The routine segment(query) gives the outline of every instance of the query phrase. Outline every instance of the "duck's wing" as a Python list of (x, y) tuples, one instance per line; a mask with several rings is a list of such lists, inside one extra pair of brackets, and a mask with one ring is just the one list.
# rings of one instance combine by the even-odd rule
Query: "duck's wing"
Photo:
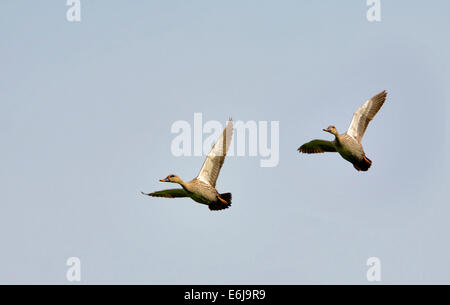
[(332, 152), (336, 152), (336, 149), (333, 142), (331, 141), (316, 139), (304, 144), (298, 148), (298, 151), (304, 153), (310, 154), (317, 153)]
[(220, 171), (225, 159), (227, 151), (230, 145), (233, 131), (233, 123), (230, 118), (223, 132), (207, 156), (197, 177), (196, 178), (203, 182), (215, 187), (217, 179), (219, 175)]
[(155, 197), (175, 198), (184, 197), (188, 197), (188, 196), (184, 189), (168, 189), (164, 190), (151, 193), (146, 193), (140, 192), (144, 195)]
[(353, 118), (349, 127), (347, 134), (351, 136), (360, 143), (369, 123), (375, 116), (386, 100), (387, 92), (383, 91), (373, 97), (367, 101), (354, 113)]

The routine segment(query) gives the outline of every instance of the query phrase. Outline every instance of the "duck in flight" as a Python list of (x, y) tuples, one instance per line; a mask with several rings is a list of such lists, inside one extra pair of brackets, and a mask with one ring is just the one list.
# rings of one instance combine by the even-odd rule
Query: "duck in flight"
[(383, 91), (365, 102), (354, 114), (351, 123), (347, 132), (340, 135), (334, 125), (322, 130), (330, 133), (335, 136), (334, 141), (320, 140), (313, 140), (304, 144), (298, 148), (299, 152), (308, 154), (330, 152), (337, 152), (346, 160), (353, 164), (354, 168), (359, 171), (367, 171), (372, 164), (372, 161), (366, 157), (361, 141), (370, 121), (373, 119), (384, 103), (387, 95), (386, 91)]
[(182, 188), (168, 189), (147, 194), (142, 192), (143, 195), (155, 197), (176, 198), (185, 197), (189, 197), (195, 201), (202, 204), (208, 205), (210, 210), (220, 210), (228, 208), (231, 206), (232, 197), (231, 193), (219, 193), (216, 189), (216, 182), (225, 159), (227, 151), (230, 145), (233, 131), (233, 123), (230, 118), (223, 132), (207, 156), (197, 177), (187, 183), (177, 176), (172, 174), (163, 179), (160, 179), (161, 182), (178, 183)]

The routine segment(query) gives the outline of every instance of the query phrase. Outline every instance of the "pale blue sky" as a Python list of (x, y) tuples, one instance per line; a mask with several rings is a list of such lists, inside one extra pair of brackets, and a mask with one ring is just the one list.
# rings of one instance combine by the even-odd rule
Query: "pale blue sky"
[[(450, 1), (382, 1), (382, 23), (369, 23), (366, 19), (366, 1), (238, 1), (128, 1), (82, 0), (82, 23), (67, 23), (65, 1), (27, 1), (9, 0), (0, 2), (0, 136), (2, 140), (0, 182), (0, 281), (4, 283), (66, 283), (66, 258), (73, 256), (81, 258), (83, 283), (263, 283), (267, 284), (326, 283), (366, 283), (366, 258), (376, 256), (381, 259), (383, 283), (450, 283), (449, 206), (449, 125)], [(188, 180), (196, 175), (203, 161), (202, 157), (173, 157), (170, 150), (172, 123), (177, 120), (193, 121), (194, 112), (202, 112), (205, 120), (225, 121), (231, 115), (235, 120), (280, 121), (280, 164), (274, 168), (259, 168), (259, 158), (228, 157), (218, 181), (219, 192), (233, 192), (233, 207), (216, 214), (187, 199), (172, 200), (144, 197), (138, 192), (158, 190), (166, 186), (157, 180), (173, 172)], [(389, 94), (386, 103), (368, 129), (363, 142), (367, 155), (375, 163), (367, 173), (359, 173), (337, 155), (300, 156), (295, 148), (314, 137), (331, 138), (320, 129), (334, 123), (341, 132), (347, 128), (352, 114), (365, 100), (385, 88)]]

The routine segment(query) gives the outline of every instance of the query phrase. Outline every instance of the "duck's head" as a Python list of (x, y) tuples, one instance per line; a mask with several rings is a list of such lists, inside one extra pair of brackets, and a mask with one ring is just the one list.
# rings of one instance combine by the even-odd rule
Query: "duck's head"
[(170, 175), (169, 175), (165, 178), (163, 179), (158, 180), (162, 182), (181, 183), (181, 179), (177, 176), (172, 174)]
[(326, 128), (322, 130), (330, 133), (336, 136), (338, 135), (338, 132), (335, 126), (331, 125)]

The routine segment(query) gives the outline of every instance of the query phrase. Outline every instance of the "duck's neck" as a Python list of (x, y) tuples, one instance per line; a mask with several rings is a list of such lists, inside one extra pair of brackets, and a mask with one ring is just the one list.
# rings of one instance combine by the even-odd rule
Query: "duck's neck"
[(183, 189), (187, 190), (188, 188), (186, 183), (180, 178), (178, 178), (176, 182), (181, 186), (183, 187)]
[(333, 133), (333, 134), (335, 137), (335, 142), (339, 144), (340, 144), (340, 135), (336, 132), (337, 133)]

